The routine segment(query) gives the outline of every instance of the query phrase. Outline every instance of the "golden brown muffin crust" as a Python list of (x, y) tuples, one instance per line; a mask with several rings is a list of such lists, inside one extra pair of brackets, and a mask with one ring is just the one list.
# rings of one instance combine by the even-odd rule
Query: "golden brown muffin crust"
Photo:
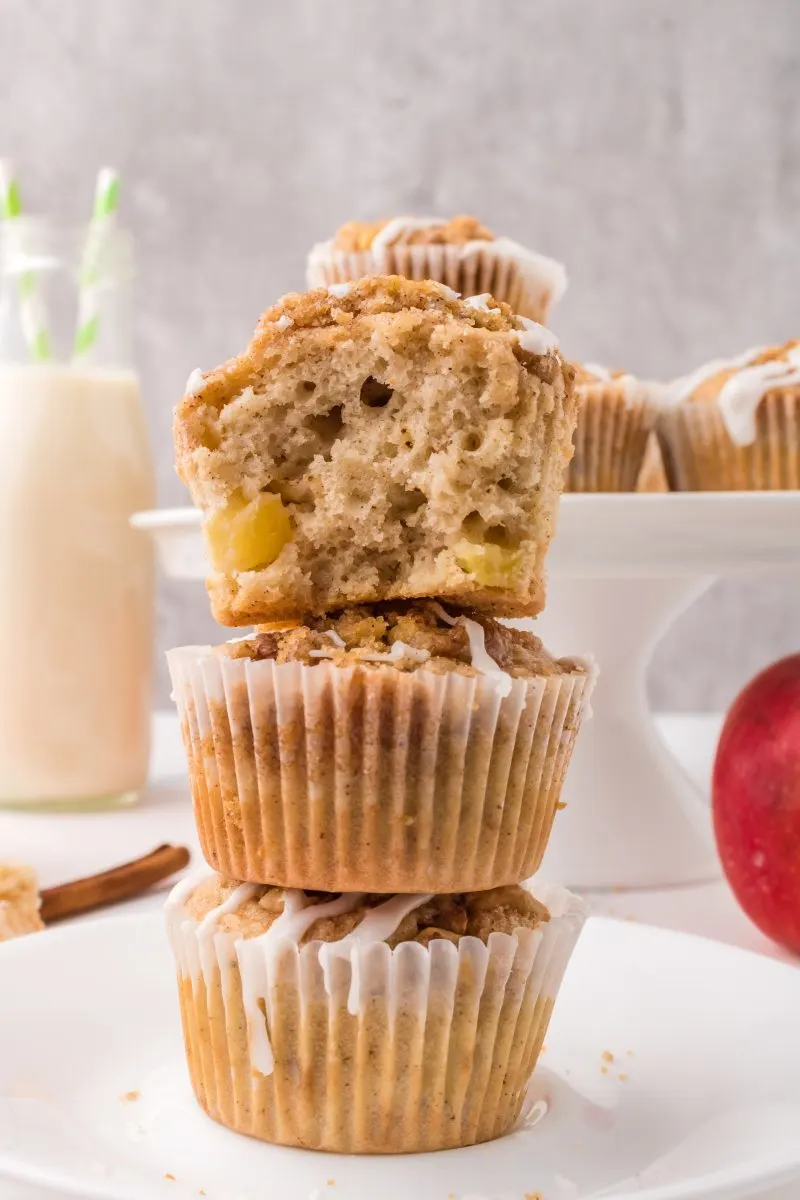
[[(510, 933), (519, 928), (535, 928), (550, 919), (549, 911), (525, 889), (517, 884), (476, 892), (437, 895), (408, 914), (386, 941), (391, 949), (403, 942), (418, 942), (424, 945), (440, 937), (457, 944), (462, 936), (475, 936), (485, 942), (492, 932)], [(250, 938), (265, 933), (283, 911), (284, 889), (264, 885), (235, 912), (220, 916), (217, 929)], [(366, 894), (351, 912), (324, 918), (314, 923), (301, 940), (300, 945), (313, 941), (334, 942), (346, 936), (360, 923), (367, 912), (391, 898), (383, 894)], [(223, 903), (240, 884), (213, 876), (198, 885), (185, 902), (187, 915), (198, 921)], [(312, 903), (319, 904), (335, 899), (334, 894), (322, 892), (306, 892)]]
[[(362, 665), (375, 669), (413, 671), (420, 668), (439, 674), (451, 672), (473, 676), (481, 674), (473, 665), (468, 635), (464, 623), (450, 624), (445, 618), (445, 613), (453, 620), (462, 615), (456, 608), (445, 609), (436, 602), (415, 601), (353, 607), (324, 617), (311, 617), (291, 628), (262, 628), (253, 638), (226, 643), (218, 651), (228, 657), (314, 665), (322, 661), (333, 661), (338, 667)], [(552, 676), (584, 669), (572, 659), (555, 660), (545, 649), (540, 639), (528, 631), (510, 628), (483, 614), (471, 611), (462, 614), (479, 623), (484, 631), (485, 647), (500, 669), (515, 677)], [(410, 654), (391, 663), (366, 661), (363, 654), (387, 654), (397, 642), (431, 656), (422, 661)]]
[[(800, 345), (800, 339), (794, 339), (781, 346), (772, 346), (755, 355), (747, 363), (722, 369), (702, 381), (685, 399), (690, 402), (706, 403), (715, 402), (728, 379), (744, 370), (773, 361), (786, 361), (790, 352)], [(776, 389), (767, 386), (765, 393)], [(798, 390), (796, 385), (790, 390)], [(782, 386), (779, 390), (784, 390)]]
[[(440, 244), (463, 245), (472, 241), (495, 241), (494, 233), (479, 222), (475, 217), (461, 214), (452, 218), (444, 224), (405, 230), (398, 236), (397, 241), (405, 245)], [(365, 251), (370, 248), (375, 238), (394, 218), (387, 218), (371, 223), (351, 220), (339, 228), (333, 239), (333, 249), (344, 253)]]
[[(270, 347), (283, 350), (309, 330), (337, 329), (343, 334), (354, 320), (386, 314), (407, 313), (412, 324), (420, 313), (435, 324), (459, 324), (496, 333), (525, 332), (525, 326), (508, 305), (490, 298), (485, 309), (474, 308), (463, 302), (445, 285), (430, 281), (413, 281), (400, 276), (370, 276), (349, 285), (345, 294), (336, 294), (325, 288), (317, 288), (307, 292), (287, 294), (262, 314), (250, 344), (243, 354), (204, 374), (196, 389), (183, 396), (176, 409), (174, 427), (178, 474), (186, 481), (182, 466), (183, 457), (191, 452), (193, 440), (188, 434), (194, 431), (194, 415), (207, 406), (220, 409), (243, 390), (256, 384), (271, 366)], [(534, 355), (515, 342), (514, 353), (519, 361), (544, 382), (551, 383), (562, 371), (570, 387), (574, 370), (555, 352), (542, 356)]]

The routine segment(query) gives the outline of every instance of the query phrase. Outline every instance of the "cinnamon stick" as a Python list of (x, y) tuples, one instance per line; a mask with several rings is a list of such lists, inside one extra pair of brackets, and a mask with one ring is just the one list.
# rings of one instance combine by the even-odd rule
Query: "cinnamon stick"
[(46, 924), (83, 913), (136, 896), (185, 867), (190, 859), (189, 851), (184, 847), (165, 844), (139, 858), (103, 872), (43, 890), (41, 894), (40, 915)]

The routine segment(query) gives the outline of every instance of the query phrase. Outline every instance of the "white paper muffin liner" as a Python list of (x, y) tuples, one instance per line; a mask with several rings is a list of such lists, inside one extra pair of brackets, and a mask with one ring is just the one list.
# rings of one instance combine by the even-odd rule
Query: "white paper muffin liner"
[(576, 492), (612, 492), (635, 491), (657, 413), (648, 385), (631, 381), (613, 381), (576, 385), (579, 401), (577, 423), (573, 439), (574, 454), (569, 466), (565, 490)]
[(349, 957), (333, 957), (325, 970), (318, 940), (301, 947), (285, 941), (264, 946), (223, 931), (198, 935), (199, 923), (185, 914), (184, 902), (193, 885), (181, 884), (167, 903), (167, 924), (178, 968), (183, 1027), (190, 1075), (198, 1101), (212, 1118), (239, 1132), (272, 1142), (345, 1153), (402, 1153), (471, 1145), (508, 1132), (518, 1118), (564, 972), (587, 914), (586, 904), (562, 889), (542, 886), (535, 894), (551, 911), (551, 920), (536, 929), (490, 934), (487, 945), (476, 937), (462, 937), (457, 946), (441, 938), (426, 946), (408, 941), (392, 949), (382, 942), (352, 949)]
[(555, 818), (564, 777), (595, 675), (588, 664), (566, 674), (512, 680), (509, 695), (500, 696), (494, 677), (385, 670), (227, 658), (204, 647), (185, 647), (167, 653), (187, 756), (196, 822), (204, 856), (213, 868), (229, 879), (330, 891), (445, 892), (481, 890), (531, 877), (540, 864)]
[(670, 489), (687, 491), (754, 490), (788, 490), (800, 488), (800, 387), (770, 390), (761, 400), (756, 411), (756, 436), (750, 445), (738, 445), (732, 440), (718, 405), (714, 402), (690, 401), (663, 408), (658, 415), (657, 432)]
[(331, 241), (315, 245), (309, 255), (307, 265), (307, 282), (309, 287), (327, 287), (377, 274), (398, 274), (414, 280), (431, 279), (447, 285), (465, 297), (487, 293), (508, 304), (519, 314), (545, 324), (552, 308), (564, 294), (567, 286), (566, 272), (560, 263), (531, 251), (508, 238), (500, 238), (493, 240), (475, 240), (462, 245), (440, 244), (394, 244), (380, 249), (348, 252), (335, 250)]

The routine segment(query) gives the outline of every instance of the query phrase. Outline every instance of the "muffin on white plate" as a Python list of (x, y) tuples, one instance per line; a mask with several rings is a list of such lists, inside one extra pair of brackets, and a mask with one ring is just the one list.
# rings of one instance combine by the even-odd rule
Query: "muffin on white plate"
[(295, 891), (212, 878), (178, 884), (167, 905), (167, 923), (177, 965), (183, 1029), (190, 1076), (197, 1099), (209, 1116), (235, 1131), (280, 1144), (345, 1153), (408, 1153), (466, 1146), (501, 1136), (517, 1121), (569, 957), (588, 913), (583, 902), (561, 889), (542, 886), (535, 896), (521, 886), (457, 895), (356, 895)]
[(432, 217), (402, 216), (370, 223), (354, 221), (344, 224), (330, 240), (314, 245), (307, 258), (307, 283), (309, 287), (337, 285), (372, 275), (399, 274), (415, 280), (431, 279), (445, 284), (466, 297), (487, 293), (506, 303), (519, 314), (546, 325), (551, 312), (567, 288), (567, 276), (563, 264), (535, 252), (506, 237), (497, 237), (474, 217), (461, 215), (448, 219)]

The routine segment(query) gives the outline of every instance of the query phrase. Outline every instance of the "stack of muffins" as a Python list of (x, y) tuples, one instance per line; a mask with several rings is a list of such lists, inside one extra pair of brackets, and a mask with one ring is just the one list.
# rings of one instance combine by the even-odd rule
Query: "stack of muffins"
[(464, 1146), (499, 1136), (518, 1120), (564, 970), (586, 915), (583, 903), (562, 889), (522, 886), (541, 861), (559, 804), (561, 787), (592, 685), (592, 669), (579, 659), (553, 659), (534, 635), (499, 623), (497, 617), (535, 616), (544, 606), (544, 564), (571, 446), (576, 404), (572, 372), (545, 328), (485, 294), (463, 302), (448, 284), (393, 276), (371, 276), (286, 297), (265, 313), (246, 352), (205, 375), (193, 373), (174, 421), (178, 470), (203, 513), (211, 570), (208, 584), (213, 613), (222, 624), (256, 629), (219, 647), (184, 647), (168, 655), (182, 726), (199, 837), (214, 876), (179, 884), (168, 905), (190, 1075), (197, 1098), (209, 1115), (236, 1131), (287, 1145), (355, 1153), (392, 1153)]

